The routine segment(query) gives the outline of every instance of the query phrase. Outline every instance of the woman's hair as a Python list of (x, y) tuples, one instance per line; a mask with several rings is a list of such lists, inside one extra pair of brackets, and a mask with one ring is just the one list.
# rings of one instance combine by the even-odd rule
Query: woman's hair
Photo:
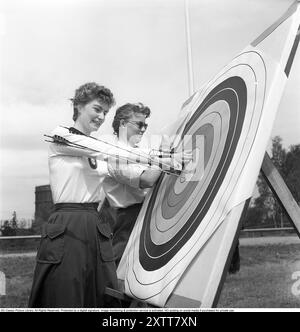
[(78, 107), (79, 105), (83, 106), (96, 99), (108, 105), (110, 109), (115, 103), (115, 100), (111, 91), (107, 88), (103, 86), (98, 85), (97, 83), (91, 82), (90, 83), (86, 83), (82, 85), (75, 91), (75, 95), (74, 98), (70, 99), (72, 101), (73, 105), (73, 120), (76, 121), (78, 117)]
[(134, 104), (128, 103), (116, 109), (116, 112), (112, 125), (114, 132), (115, 135), (119, 136), (119, 129), (121, 120), (123, 120), (127, 121), (131, 118), (132, 114), (143, 114), (147, 118), (150, 116), (151, 112), (149, 108), (150, 107), (145, 106), (141, 103)]

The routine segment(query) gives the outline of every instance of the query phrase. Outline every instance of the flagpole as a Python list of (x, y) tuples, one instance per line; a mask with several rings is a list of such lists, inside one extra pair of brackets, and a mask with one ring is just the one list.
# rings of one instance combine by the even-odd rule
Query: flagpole
[(188, 76), (188, 88), (189, 98), (194, 92), (194, 84), (193, 71), (192, 52), (191, 41), (190, 30), (190, 26), (189, 7), (189, 0), (184, 0), (185, 2), (185, 16), (186, 38), (187, 56)]

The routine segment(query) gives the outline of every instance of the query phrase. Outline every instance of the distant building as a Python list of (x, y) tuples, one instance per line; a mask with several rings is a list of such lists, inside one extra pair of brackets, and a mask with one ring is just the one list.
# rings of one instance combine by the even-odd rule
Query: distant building
[(36, 229), (40, 227), (43, 223), (47, 221), (51, 213), (53, 206), (53, 202), (51, 190), (50, 185), (41, 185), (43, 186), (39, 186), (35, 187), (35, 219), (33, 227)]

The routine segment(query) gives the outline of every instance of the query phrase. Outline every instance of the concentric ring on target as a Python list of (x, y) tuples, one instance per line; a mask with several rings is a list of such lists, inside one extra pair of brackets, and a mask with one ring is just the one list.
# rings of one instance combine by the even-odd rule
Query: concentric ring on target
[[(145, 215), (139, 243), (139, 261), (145, 270), (152, 271), (160, 268), (169, 262), (189, 240), (201, 223), (217, 194), (230, 166), (233, 157), (243, 128), (246, 111), (249, 107), (248, 103), (249, 85), (252, 95), (256, 95), (256, 76), (253, 68), (244, 64), (239, 64), (228, 70), (223, 81), (219, 78), (220, 83), (216, 85), (207, 93), (187, 124), (182, 135), (190, 135), (193, 141), (197, 135), (202, 135), (205, 140), (205, 151), (204, 155), (205, 171), (202, 181), (197, 181), (197, 171), (191, 180), (185, 183), (174, 177), (162, 176), (151, 197)], [(242, 66), (249, 71), (247, 77), (231, 76), (230, 72)], [(256, 105), (250, 105), (252, 113)]]

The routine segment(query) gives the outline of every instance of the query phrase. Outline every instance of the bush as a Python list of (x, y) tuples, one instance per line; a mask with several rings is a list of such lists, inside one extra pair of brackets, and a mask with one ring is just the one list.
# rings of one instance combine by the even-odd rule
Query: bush
[(17, 228), (11, 226), (11, 224), (7, 219), (4, 223), (4, 224), (1, 228), (2, 237), (3, 236), (16, 236), (17, 232)]
[(249, 207), (247, 211), (247, 214), (244, 220), (244, 224), (243, 222), (244, 228), (251, 228), (262, 227), (261, 222), (263, 218), (262, 217), (262, 210), (256, 207)]

